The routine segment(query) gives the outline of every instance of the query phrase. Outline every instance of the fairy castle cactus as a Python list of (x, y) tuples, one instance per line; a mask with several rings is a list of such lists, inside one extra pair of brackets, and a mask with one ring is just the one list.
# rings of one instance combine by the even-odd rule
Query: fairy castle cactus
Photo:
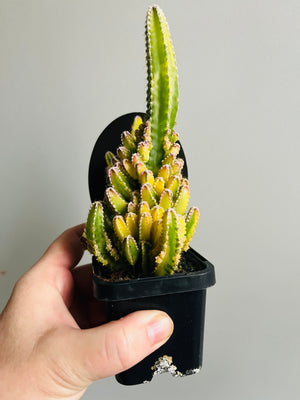
[(181, 254), (188, 249), (199, 218), (199, 209), (193, 206), (186, 214), (190, 193), (188, 180), (182, 176), (183, 160), (178, 157), (180, 146), (178, 142), (178, 134), (173, 130), (178, 107), (178, 80), (175, 56), (165, 16), (158, 6), (149, 7), (146, 20), (146, 55), (148, 80), (146, 121), (137, 115), (133, 122), (131, 132), (126, 131), (121, 134), (121, 144), (114, 155), (111, 151), (106, 153), (107, 171), (107, 185), (104, 200), (94, 202), (91, 206), (83, 236), (88, 249), (102, 266), (112, 272), (124, 270), (135, 276), (167, 275), (180, 271)]

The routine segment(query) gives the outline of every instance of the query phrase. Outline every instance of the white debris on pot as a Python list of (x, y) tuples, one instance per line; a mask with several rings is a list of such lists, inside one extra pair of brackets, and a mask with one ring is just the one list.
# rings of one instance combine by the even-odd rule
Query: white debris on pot
[(164, 355), (157, 360), (152, 368), (151, 368), (154, 372), (153, 371), (153, 376), (168, 372), (173, 376), (182, 376), (182, 375), (178, 370), (177, 372), (177, 368), (174, 364), (173, 366), (173, 361), (171, 356)]
[(153, 376), (162, 374), (163, 373), (169, 373), (174, 377), (181, 377), (194, 374), (200, 372), (200, 368), (196, 368), (194, 369), (188, 370), (183, 374), (182, 372), (178, 371), (177, 366), (173, 364), (173, 360), (171, 356), (163, 355), (165, 356), (160, 357), (151, 368), (153, 371)]

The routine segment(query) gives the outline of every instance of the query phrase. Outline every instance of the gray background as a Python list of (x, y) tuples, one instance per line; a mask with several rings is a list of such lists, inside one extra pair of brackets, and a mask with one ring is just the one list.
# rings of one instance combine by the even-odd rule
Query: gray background
[[(127, 388), (119, 385), (111, 378), (92, 385), (85, 394), (84, 399), (133, 399), (172, 398), (249, 400), (299, 399), (300, 333), (299, 205), (300, 201), (299, 178), (300, 24), (300, 2), (290, 0), (213, 0), (181, 1), (161, 0), (159, 4), (167, 16), (176, 50), (180, 80), (180, 106), (177, 125), (189, 164), (192, 204), (201, 207), (201, 219), (192, 245), (216, 265), (217, 285), (208, 291), (204, 362), (200, 375), (183, 379), (160, 376), (151, 385)], [(16, 280), (33, 264), (53, 239), (66, 228), (86, 220), (89, 205), (87, 174), (90, 153), (101, 130), (116, 117), (127, 112), (145, 109), (144, 19), (149, 2), (144, 0), (110, 1), (68, 1), (0, 0), (0, 125), (1, 227), (0, 256), (0, 282), (0, 310), (4, 306)]]

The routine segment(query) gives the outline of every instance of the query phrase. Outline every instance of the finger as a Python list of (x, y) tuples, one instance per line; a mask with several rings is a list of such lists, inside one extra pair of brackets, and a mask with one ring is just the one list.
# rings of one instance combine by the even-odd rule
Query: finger
[(41, 264), (45, 264), (55, 266), (66, 269), (71, 269), (78, 264), (85, 250), (83, 245), (81, 239), (85, 224), (80, 224), (64, 231), (49, 247), (45, 253), (42, 257), (39, 262)]
[(149, 311), (139, 311), (129, 315), (117, 321), (111, 322), (100, 327), (86, 330), (70, 329), (60, 332), (52, 337), (50, 343), (46, 343), (45, 350), (50, 353), (46, 355), (47, 359), (55, 356), (55, 362), (56, 370), (60, 370), (60, 364), (69, 370), (64, 372), (64, 377), (70, 380), (68, 384), (75, 386), (79, 389), (83, 389), (92, 382), (102, 378), (114, 375), (131, 367), (140, 361), (167, 341), (171, 335), (173, 330), (173, 324), (171, 319), (164, 313), (160, 311)]

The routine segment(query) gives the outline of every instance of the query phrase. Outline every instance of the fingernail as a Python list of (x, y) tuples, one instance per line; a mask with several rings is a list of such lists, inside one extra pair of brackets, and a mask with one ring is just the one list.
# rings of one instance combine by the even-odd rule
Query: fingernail
[(172, 321), (167, 314), (163, 313), (161, 313), (157, 315), (149, 322), (147, 329), (148, 329), (148, 333), (149, 339), (152, 345), (155, 345), (161, 342), (163, 342), (167, 340), (171, 335), (173, 331), (173, 323)]

